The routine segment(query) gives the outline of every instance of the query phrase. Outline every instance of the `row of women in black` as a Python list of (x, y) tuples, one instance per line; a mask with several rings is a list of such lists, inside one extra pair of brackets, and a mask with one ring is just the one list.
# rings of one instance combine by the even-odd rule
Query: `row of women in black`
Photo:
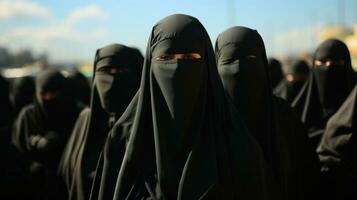
[[(354, 178), (354, 121), (356, 89), (347, 97), (352, 90), (354, 79), (349, 52), (345, 45), (337, 40), (329, 40), (321, 44), (315, 54), (312, 70), (306, 82), (302, 82), (307, 73), (301, 62), (294, 64), (286, 79), (280, 82), (273, 91), (271, 74), (263, 40), (257, 31), (244, 27), (232, 27), (219, 35), (214, 50), (206, 30), (196, 18), (180, 14), (167, 17), (157, 23), (152, 29), (144, 60), (137, 50), (116, 43), (97, 50), (94, 63), (93, 83), (90, 106), (82, 110), (77, 120), (78, 109), (71, 93), (67, 93), (65, 77), (56, 71), (45, 72), (36, 79), (36, 102), (22, 110), (17, 118), (12, 135), (13, 142), (26, 160), (31, 173), (29, 189), (34, 199), (236, 199), (312, 199), (325, 198), (348, 199), (356, 196), (352, 187), (357, 184)], [(275, 95), (287, 98), (290, 104)]]

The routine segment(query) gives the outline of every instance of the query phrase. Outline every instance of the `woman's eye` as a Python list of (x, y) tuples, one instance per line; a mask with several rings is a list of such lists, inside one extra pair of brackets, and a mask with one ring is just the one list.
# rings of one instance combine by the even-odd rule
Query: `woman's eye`
[(196, 60), (201, 59), (201, 55), (198, 53), (183, 53), (185, 54), (179, 53), (181, 54), (176, 54), (164, 55), (156, 57), (156, 60), (161, 61), (176, 59), (179, 60)]
[(118, 68), (114, 67), (106, 67), (96, 70), (99, 72), (103, 72), (109, 74), (119, 74), (130, 71), (127, 69), (129, 68), (123, 67)]
[(255, 55), (247, 55), (247, 57), (245, 58), (252, 59), (256, 59), (258, 57)]
[(198, 53), (190, 53), (186, 54), (183, 54), (183, 59), (188, 59), (197, 60), (201, 59), (201, 55)]
[(193, 56), (191, 55), (184, 55), (183, 54), (182, 59), (193, 59)]
[(315, 60), (314, 62), (315, 66), (320, 66), (324, 65), (324, 62), (319, 60)]
[(102, 72), (109, 73), (109, 68), (105, 68), (107, 67), (103, 68), (100, 68), (95, 71), (99, 72)]
[(156, 59), (156, 60), (161, 61), (169, 60), (174, 59), (174, 55), (161, 55), (163, 56), (158, 56)]
[(334, 60), (328, 59), (326, 60), (316, 60), (314, 61), (314, 65), (317, 67), (323, 66), (324, 67), (330, 67), (335, 66), (333, 67), (339, 66), (343, 66), (345, 64), (344, 60)]

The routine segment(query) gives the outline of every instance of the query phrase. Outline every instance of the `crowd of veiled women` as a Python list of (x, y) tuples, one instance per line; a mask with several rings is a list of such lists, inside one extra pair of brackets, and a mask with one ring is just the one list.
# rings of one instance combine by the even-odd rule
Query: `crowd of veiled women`
[(344, 43), (336, 39), (329, 39), (318, 46), (311, 61), (297, 60), (283, 72), (279, 60), (268, 59), (262, 38), (256, 30), (239, 26), (229, 28), (218, 36), (214, 48), (204, 27), (195, 17), (179, 14), (165, 17), (152, 28), (144, 58), (137, 49), (120, 44), (111, 44), (98, 49), (95, 54), (91, 87), (85, 77), (77, 72), (66, 73), (56, 70), (45, 70), (34, 78), (26, 77), (8, 83), (4, 78), (0, 78), (0, 123), (1, 127), (0, 154), (0, 199), (73, 200), (146, 199), (247, 199), (252, 200), (357, 199), (357, 143), (356, 139), (357, 119), (357, 96), (356, 75), (352, 68), (349, 50)]

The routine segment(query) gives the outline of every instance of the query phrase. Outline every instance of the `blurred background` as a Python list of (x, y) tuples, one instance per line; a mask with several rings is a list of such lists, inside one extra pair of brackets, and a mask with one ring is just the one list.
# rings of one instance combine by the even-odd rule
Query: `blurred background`
[(64, 69), (77, 68), (86, 75), (90, 77), (95, 50), (110, 43), (120, 43), (139, 48), (144, 54), (149, 34), (152, 27), (157, 21), (168, 15), (179, 13), (191, 15), (199, 19), (206, 28), (210, 35), (213, 45), (219, 33), (234, 25), (245, 26), (258, 30), (264, 39), (269, 57), (275, 57), (279, 59), (286, 65), (294, 58), (303, 58), (310, 62), (312, 53), (321, 41), (333, 37), (343, 40), (348, 46), (353, 58), (353, 65), (357, 67), (357, 0), (301, 0), (297, 1), (277, 0), (170, 0), (77, 0), (73, 1), (63, 0), (0, 0), (0, 73), (8, 78), (13, 78), (37, 74), (42, 68), (51, 67)]

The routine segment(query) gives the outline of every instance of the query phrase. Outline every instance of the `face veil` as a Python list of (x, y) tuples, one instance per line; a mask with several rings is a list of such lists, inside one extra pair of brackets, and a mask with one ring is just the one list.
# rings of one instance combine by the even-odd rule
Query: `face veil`
[(70, 199), (88, 199), (90, 195), (91, 186), (93, 182), (93, 175), (96, 171), (97, 161), (101, 152), (109, 131), (115, 121), (111, 118), (119, 118), (126, 108), (135, 94), (139, 86), (143, 58), (140, 52), (135, 49), (119, 44), (110, 44), (97, 50), (94, 62), (93, 75), (93, 85), (90, 102), (90, 107), (83, 110), (77, 121), (63, 154), (59, 169), (59, 172), (68, 188), (70, 188), (69, 195)]
[(217, 39), (215, 49), (218, 71), (223, 83), (225, 90), (236, 107), (242, 113), (242, 119), (246, 124), (250, 134), (257, 140), (263, 150), (265, 160), (268, 164), (266, 169), (271, 175), (269, 178), (269, 190), (273, 195), (272, 199), (303, 199), (310, 195), (310, 188), (306, 182), (314, 182), (314, 175), (317, 163), (317, 159), (313, 158), (314, 152), (309, 146), (307, 142), (306, 134), (301, 123), (294, 110), (285, 101), (275, 97), (272, 93), (270, 81), (270, 69), (268, 66), (267, 58), (263, 40), (257, 31), (246, 27), (232, 27), (221, 33)]
[[(207, 32), (198, 20), (190, 16), (177, 14), (165, 18), (156, 24), (153, 29), (148, 43), (140, 89), (128, 108), (115, 125), (106, 144), (104, 156), (107, 160), (119, 156), (112, 151), (122, 138), (128, 138), (126, 151), (121, 165), (115, 166), (104, 165), (103, 174), (108, 174), (107, 169), (114, 169), (120, 168), (114, 194), (114, 199), (120, 199), (138, 197), (146, 197), (172, 199), (196, 199), (208, 197), (231, 199), (249, 197), (253, 199), (258, 199), (265, 195), (260, 149), (256, 142), (246, 131), (232, 105), (226, 100), (216, 67), (213, 50)], [(200, 59), (177, 59), (171, 55), (195, 53), (200, 55)], [(129, 130), (125, 128), (128, 123), (132, 124)], [(167, 55), (171, 59), (164, 59)], [(244, 181), (247, 177), (250, 181)]]
[[(114, 113), (119, 114), (123, 113), (125, 109), (127, 104), (131, 99), (136, 90), (138, 83), (137, 79), (139, 71), (134, 67), (138, 66), (138, 65), (134, 50), (125, 46), (121, 45), (111, 45), (98, 50), (95, 63), (95, 76), (94, 81), (101, 105), (104, 110), (110, 113)], [(116, 73), (113, 73), (109, 70), (113, 70), (114, 67)]]
[[(305, 125), (309, 128), (319, 129), (324, 128), (325, 125), (330, 116), (334, 114), (348, 95), (355, 83), (355, 76), (352, 68), (350, 54), (346, 45), (341, 41), (334, 39), (330, 39), (320, 44), (314, 55), (314, 63), (309, 78), (295, 99), (292, 104), (297, 110), (300, 115), (301, 113), (301, 118)], [(327, 66), (326, 67), (327, 61), (333, 61), (331, 65)], [(323, 64), (316, 65), (316, 63), (321, 63)], [(339, 63), (338, 66), (334, 64)]]
[(306, 61), (302, 60), (298, 59), (300, 60), (295, 60), (292, 64), (288, 66), (286, 74), (286, 78), (274, 89), (274, 93), (275, 95), (284, 99), (290, 103), (292, 103), (292, 102), (301, 90), (307, 80), (309, 76), (310, 71), (310, 67)]
[(219, 35), (217, 39), (215, 49), (218, 71), (224, 86), (225, 90), (234, 104), (241, 112), (243, 120), (246, 124), (250, 131), (261, 145), (268, 159), (272, 159), (272, 148), (271, 144), (272, 132), (272, 105), (273, 103), (268, 65), (268, 63), (262, 38), (256, 31), (245, 27), (232, 27)]
[(77, 115), (78, 109), (75, 103), (75, 98), (71, 94), (67, 78), (58, 70), (46, 70), (37, 77), (35, 82), (36, 92), (36, 98), (35, 102), (38, 106), (36, 107), (42, 116), (45, 123), (43, 124), (46, 129), (52, 129), (57, 130), (70, 129), (73, 125), (73, 119), (69, 120), (64, 119), (75, 118)]
[(332, 64), (328, 66), (322, 65), (317, 66), (314, 62), (313, 69), (313, 75), (316, 81), (319, 97), (322, 106), (326, 109), (331, 109), (336, 110), (342, 103), (349, 93), (351, 89), (351, 77), (352, 71), (350, 56), (349, 52), (346, 46), (341, 42), (337, 40), (329, 40), (322, 43), (315, 52), (315, 56), (314, 60), (322, 61), (332, 60), (335, 62), (343, 62), (343, 65)]

